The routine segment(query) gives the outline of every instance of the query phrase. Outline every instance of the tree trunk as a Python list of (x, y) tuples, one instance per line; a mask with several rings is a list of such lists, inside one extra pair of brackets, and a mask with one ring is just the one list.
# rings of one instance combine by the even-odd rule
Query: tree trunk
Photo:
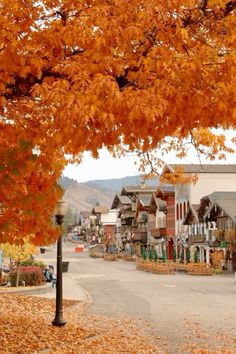
[(16, 286), (17, 288), (19, 284), (20, 272), (19, 266), (17, 266), (17, 270), (16, 281)]

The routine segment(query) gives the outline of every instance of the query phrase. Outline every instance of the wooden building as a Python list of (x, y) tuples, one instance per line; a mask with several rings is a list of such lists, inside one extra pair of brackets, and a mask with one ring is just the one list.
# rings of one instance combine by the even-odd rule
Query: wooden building
[(166, 205), (166, 235), (165, 239), (166, 247), (166, 253), (167, 259), (172, 260), (173, 258), (174, 247), (175, 241), (175, 188), (172, 186), (165, 185), (158, 188), (156, 192), (156, 197), (161, 199), (161, 200), (165, 201)]

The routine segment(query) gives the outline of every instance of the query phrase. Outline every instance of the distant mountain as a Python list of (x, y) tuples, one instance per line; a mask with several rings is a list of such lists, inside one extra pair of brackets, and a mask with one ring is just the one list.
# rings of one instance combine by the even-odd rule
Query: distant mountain
[(78, 183), (77, 181), (68, 177), (64, 176), (60, 179), (59, 184), (65, 189), (66, 189), (77, 185)]
[(62, 177), (59, 183), (62, 185), (65, 190), (64, 197), (69, 203), (72, 209), (77, 211), (85, 211), (85, 210), (89, 211), (98, 203), (107, 207), (110, 208), (116, 192), (101, 190), (103, 189), (90, 187), (83, 183), (79, 183), (76, 181), (67, 177)]
[[(139, 185), (141, 180), (141, 176), (130, 176), (116, 179), (98, 180), (89, 181), (84, 183), (80, 183), (70, 178), (63, 176), (59, 182), (65, 190), (64, 197), (69, 203), (71, 208), (75, 211), (91, 211), (94, 206), (98, 203), (98, 204), (106, 206), (110, 208), (116, 193), (119, 193), (124, 186)], [(158, 182), (157, 177), (156, 179), (146, 181), (146, 185), (156, 186)]]
[[(124, 186), (139, 185), (142, 179), (142, 176), (137, 175), (139, 176), (129, 176), (121, 178), (112, 179), (100, 180), (94, 180), (86, 182), (84, 184), (90, 187), (95, 188), (99, 188), (103, 190), (108, 190), (116, 192), (120, 192), (121, 190)], [(155, 179), (146, 180), (144, 184), (151, 186), (156, 186), (159, 180), (157, 176)]]

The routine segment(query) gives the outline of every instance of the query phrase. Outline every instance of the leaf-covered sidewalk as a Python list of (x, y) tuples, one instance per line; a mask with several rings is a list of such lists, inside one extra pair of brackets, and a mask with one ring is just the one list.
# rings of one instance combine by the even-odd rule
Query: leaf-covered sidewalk
[[(122, 353), (126, 354), (133, 353), (131, 354), (168, 353), (194, 353), (198, 354), (211, 353), (234, 353), (233, 346), (236, 344), (234, 340), (222, 335), (217, 334), (214, 339), (202, 331), (196, 323), (189, 321), (188, 326), (192, 332), (192, 336), (189, 336), (184, 343), (179, 343), (175, 348), (171, 348), (167, 338), (161, 338), (149, 325), (146, 321), (134, 320), (126, 316), (117, 316), (114, 318), (109, 318), (102, 315), (89, 314), (86, 310), (86, 305), (75, 301), (64, 300), (64, 312), (67, 323), (65, 327), (55, 327), (51, 325), (55, 310), (55, 301), (48, 299), (10, 294), (0, 294), (0, 314), (1, 318), (0, 327), (0, 354), (78, 354), (117, 354)], [(214, 348), (211, 347), (214, 342)]]

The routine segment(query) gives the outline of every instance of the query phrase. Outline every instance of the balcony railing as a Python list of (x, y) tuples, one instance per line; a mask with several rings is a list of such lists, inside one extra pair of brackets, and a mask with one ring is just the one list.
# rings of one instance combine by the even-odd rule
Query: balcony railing
[(131, 226), (132, 224), (132, 219), (121, 219), (121, 225), (122, 227), (127, 226)]
[(123, 212), (121, 215), (121, 219), (134, 218), (135, 218), (136, 213), (133, 211), (126, 211), (128, 212)]
[(166, 228), (154, 228), (150, 229), (151, 236), (155, 238), (156, 237), (165, 237), (166, 235)]
[(132, 236), (132, 240), (135, 241), (139, 241), (143, 243), (146, 243), (147, 241), (147, 227), (145, 226), (136, 226), (138, 227), (133, 227), (131, 228)]
[(147, 227), (145, 226), (132, 226), (131, 229), (132, 232), (147, 232)]
[(133, 241), (139, 241), (143, 243), (146, 243), (147, 241), (147, 233), (139, 232), (135, 232), (133, 237)]
[(206, 240), (206, 235), (204, 235), (198, 234), (200, 235), (190, 235), (188, 236), (188, 240), (189, 244), (198, 243), (204, 243)]

